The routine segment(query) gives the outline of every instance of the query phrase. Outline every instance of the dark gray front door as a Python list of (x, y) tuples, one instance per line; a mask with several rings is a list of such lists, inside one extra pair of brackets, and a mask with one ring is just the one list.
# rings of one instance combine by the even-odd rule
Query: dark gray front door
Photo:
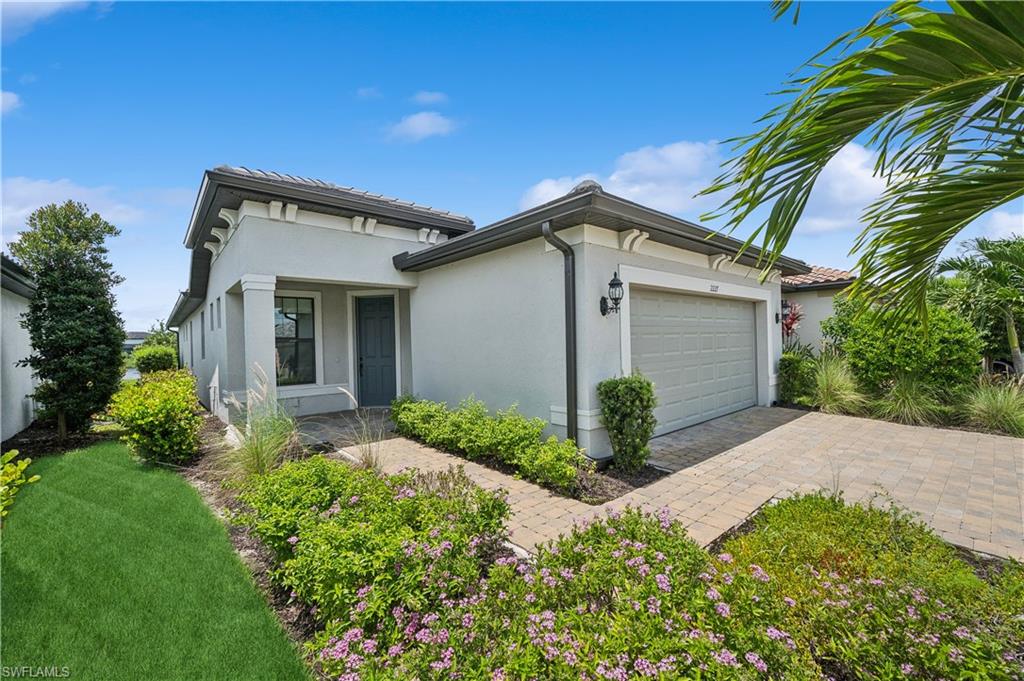
[(358, 399), (361, 406), (387, 406), (396, 395), (395, 319), (394, 300), (392, 296), (376, 297), (357, 297), (356, 303)]

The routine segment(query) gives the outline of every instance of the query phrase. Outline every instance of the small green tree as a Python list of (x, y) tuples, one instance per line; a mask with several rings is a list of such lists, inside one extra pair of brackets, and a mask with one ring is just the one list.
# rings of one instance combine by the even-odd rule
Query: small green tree
[(106, 239), (120, 234), (117, 229), (81, 203), (68, 201), (61, 205), (51, 204), (40, 208), (29, 216), (26, 228), (10, 246), (11, 253), (33, 276), (38, 288), (22, 321), (31, 338), (33, 354), (19, 362), (31, 367), (41, 381), (33, 396), (41, 403), (43, 417), (56, 418), (59, 438), (65, 439), (69, 432), (85, 429), (91, 415), (103, 409), (119, 387), (122, 363), (122, 347), (125, 335), (112, 290), (120, 281), (107, 257)]
[(148, 330), (148, 335), (140, 346), (146, 347), (153, 346), (165, 346), (177, 349), (177, 334), (168, 328), (164, 320), (158, 320)]

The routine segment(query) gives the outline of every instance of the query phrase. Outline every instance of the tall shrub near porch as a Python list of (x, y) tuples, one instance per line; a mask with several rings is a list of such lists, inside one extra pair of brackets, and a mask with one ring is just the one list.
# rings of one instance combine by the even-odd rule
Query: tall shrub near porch
[(10, 246), (11, 253), (33, 276), (38, 287), (22, 323), (29, 333), (33, 349), (31, 357), (16, 359), (31, 368), (41, 381), (33, 396), (43, 405), (43, 416), (57, 419), (58, 435), (63, 439), (69, 432), (86, 428), (92, 415), (102, 410), (119, 387), (122, 370), (123, 323), (115, 307), (113, 287), (122, 281), (107, 258), (106, 239), (120, 232), (97, 213), (89, 213), (85, 204), (68, 201), (41, 207), (29, 216), (26, 228)]
[(648, 442), (652, 436), (657, 422), (653, 412), (657, 402), (653, 383), (639, 372), (632, 375), (608, 379), (599, 383), (597, 389), (601, 410), (601, 421), (607, 430), (613, 453), (613, 460), (616, 466), (625, 470), (637, 470), (645, 465), (650, 452)]

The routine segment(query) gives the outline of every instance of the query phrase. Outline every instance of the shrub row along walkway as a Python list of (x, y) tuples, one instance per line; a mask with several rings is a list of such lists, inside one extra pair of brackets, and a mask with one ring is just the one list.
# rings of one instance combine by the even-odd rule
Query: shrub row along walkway
[[(598, 507), (553, 494), (543, 488), (403, 438), (382, 442), (379, 459), (385, 472), (403, 469), (437, 470), (461, 463), (470, 477), (486, 489), (506, 488), (513, 514), (510, 525), (512, 541), (527, 549), (567, 531), (575, 520), (629, 504), (653, 510), (667, 506), (686, 525), (689, 535), (704, 546), (740, 523), (770, 499), (801, 491), (840, 488), (848, 501), (864, 500), (882, 492), (916, 513), (949, 542), (993, 555), (1024, 558), (1024, 440), (970, 432), (900, 425), (873, 420), (780, 409), (754, 408), (652, 441), (652, 459), (678, 469), (674, 474)], [(723, 451), (721, 441), (725, 432), (736, 445)]]

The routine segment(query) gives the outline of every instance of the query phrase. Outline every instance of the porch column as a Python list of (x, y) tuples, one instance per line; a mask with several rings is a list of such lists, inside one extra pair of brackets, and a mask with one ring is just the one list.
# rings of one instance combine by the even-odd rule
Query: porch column
[(241, 279), (243, 303), (244, 333), (245, 379), (246, 390), (259, 390), (259, 380), (256, 365), (266, 374), (268, 396), (273, 400), (276, 396), (276, 355), (274, 336), (274, 293), (277, 279), (274, 275), (246, 274)]

